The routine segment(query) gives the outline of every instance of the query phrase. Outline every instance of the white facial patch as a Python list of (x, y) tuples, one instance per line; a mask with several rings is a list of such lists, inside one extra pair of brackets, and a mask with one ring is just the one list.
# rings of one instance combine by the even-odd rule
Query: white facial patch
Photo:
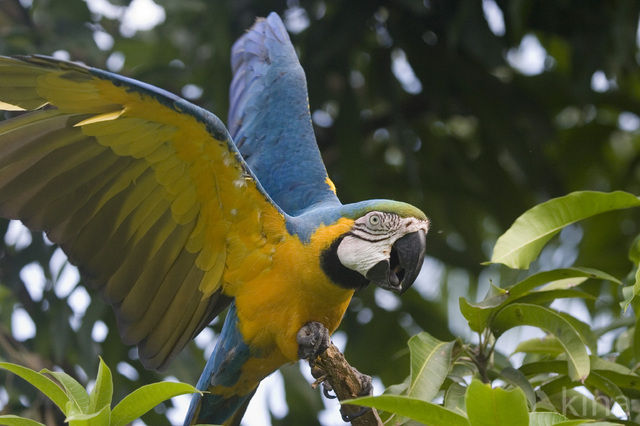
[(366, 277), (367, 272), (380, 261), (388, 260), (394, 243), (403, 236), (421, 230), (428, 232), (429, 222), (415, 218), (403, 218), (393, 213), (371, 212), (356, 220), (350, 233), (343, 238), (337, 249), (337, 254), (340, 261), (344, 266), (357, 272)]
[(351, 235), (346, 235), (339, 245), (337, 251), (338, 258), (343, 265), (348, 268), (358, 272), (364, 276), (373, 266), (379, 262), (389, 258), (392, 245), (388, 239), (378, 242), (371, 242), (360, 239)]

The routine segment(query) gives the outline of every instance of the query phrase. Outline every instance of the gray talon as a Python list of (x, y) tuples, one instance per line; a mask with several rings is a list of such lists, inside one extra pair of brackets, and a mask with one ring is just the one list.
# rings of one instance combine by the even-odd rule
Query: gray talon
[(298, 357), (301, 359), (306, 359), (311, 362), (326, 350), (330, 344), (330, 338), (328, 329), (322, 324), (318, 322), (310, 322), (301, 327), (297, 334), (298, 352)]
[(328, 399), (336, 399), (337, 397), (338, 396), (334, 394), (336, 393), (331, 394), (330, 392), (333, 392), (333, 389), (331, 385), (326, 381), (325, 381), (322, 383), (323, 387), (323, 392), (324, 396)]
[(368, 407), (361, 407), (357, 412), (350, 414), (344, 413), (342, 407), (340, 411), (341, 412), (341, 416), (344, 422), (352, 422), (354, 419), (363, 415), (368, 411), (372, 409)]

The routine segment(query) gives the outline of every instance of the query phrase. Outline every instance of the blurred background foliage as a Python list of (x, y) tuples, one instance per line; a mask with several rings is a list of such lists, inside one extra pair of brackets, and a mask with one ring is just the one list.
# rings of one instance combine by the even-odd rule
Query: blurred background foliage
[[(0, 53), (7, 55), (39, 53), (80, 61), (142, 80), (183, 96), (226, 119), (230, 75), (229, 54), (232, 42), (259, 17), (273, 10), (284, 17), (308, 78), (310, 104), (320, 150), (343, 203), (374, 197), (405, 200), (422, 208), (432, 220), (426, 265), (414, 288), (401, 298), (370, 288), (356, 294), (337, 336), (353, 366), (380, 379), (384, 386), (402, 381), (408, 370), (407, 338), (422, 329), (441, 339), (474, 338), (459, 315), (458, 297), (476, 300), (485, 294), (490, 283), (506, 286), (522, 275), (498, 266), (484, 267), (496, 239), (520, 213), (538, 202), (579, 189), (640, 191), (640, 58), (638, 25), (640, 1), (557, 0), (549, 3), (530, 0), (355, 0), (351, 1), (215, 0), (0, 0)], [(96, 375), (98, 353), (114, 369), (115, 391), (122, 396), (143, 384), (170, 376), (195, 384), (216, 336), (216, 325), (201, 335), (164, 373), (145, 371), (137, 361), (135, 349), (121, 345), (111, 310), (95, 294), (86, 291), (64, 256), (39, 233), (29, 233), (15, 224), (0, 220), (0, 354), (0, 358), (35, 368), (59, 366), (85, 382)], [(544, 251), (534, 270), (577, 264), (600, 268), (622, 279), (632, 270), (625, 251), (638, 230), (639, 216), (631, 210), (568, 228)], [(337, 424), (337, 402), (325, 401), (307, 385), (299, 367), (286, 367), (274, 386), (285, 386), (287, 405), (269, 403), (271, 424)], [(3, 412), (27, 415), (56, 425), (62, 421), (37, 393), (22, 382), (0, 374), (0, 406)], [(586, 306), (578, 302), (566, 306), (597, 322), (598, 315), (619, 315), (619, 308), (608, 295), (620, 289), (596, 282), (586, 288), (600, 298)], [(170, 424), (166, 417), (170, 402), (143, 418), (148, 425)], [(329, 414), (317, 416), (326, 404)]]

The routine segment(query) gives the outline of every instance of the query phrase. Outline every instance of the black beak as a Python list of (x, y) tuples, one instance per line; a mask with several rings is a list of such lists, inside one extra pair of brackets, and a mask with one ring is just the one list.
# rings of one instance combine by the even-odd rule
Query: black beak
[(390, 259), (379, 262), (375, 265), (367, 272), (366, 277), (381, 288), (393, 291), (401, 294), (411, 286), (420, 272), (423, 262), (426, 246), (426, 235), (424, 231), (421, 230), (408, 234), (396, 241), (392, 248)]

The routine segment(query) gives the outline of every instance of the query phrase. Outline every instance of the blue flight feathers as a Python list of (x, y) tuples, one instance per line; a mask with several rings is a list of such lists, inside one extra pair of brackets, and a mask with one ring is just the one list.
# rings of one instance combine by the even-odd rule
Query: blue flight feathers
[(306, 209), (321, 204), (339, 206), (340, 202), (327, 182), (327, 173), (318, 149), (313, 130), (307, 96), (306, 78), (284, 25), (276, 13), (272, 13), (265, 19), (258, 20), (254, 26), (233, 45), (231, 62), (234, 75), (230, 90), (230, 106), (228, 124), (232, 138), (248, 164), (274, 202), (289, 215), (296, 216)]

